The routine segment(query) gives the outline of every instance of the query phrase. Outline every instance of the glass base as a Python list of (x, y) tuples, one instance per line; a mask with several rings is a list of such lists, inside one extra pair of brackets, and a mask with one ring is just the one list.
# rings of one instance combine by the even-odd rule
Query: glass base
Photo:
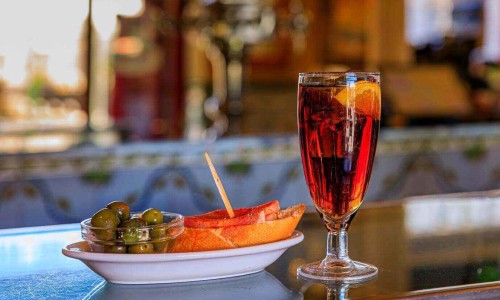
[(336, 281), (348, 283), (356, 283), (368, 281), (375, 278), (378, 273), (377, 267), (362, 262), (352, 261), (349, 267), (326, 267), (321, 261), (310, 263), (299, 267), (297, 270), (299, 278), (312, 280), (322, 282), (331, 282)]

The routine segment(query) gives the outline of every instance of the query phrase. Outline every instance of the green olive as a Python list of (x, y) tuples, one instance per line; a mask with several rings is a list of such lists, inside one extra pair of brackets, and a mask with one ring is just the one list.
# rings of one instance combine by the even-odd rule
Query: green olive
[(126, 244), (130, 244), (135, 243), (139, 240), (139, 233), (137, 228), (128, 228), (122, 232), (121, 238)]
[[(92, 231), (99, 241), (111, 241), (115, 239), (116, 237), (115, 231), (112, 229), (104, 229), (99, 228), (95, 229), (92, 229)], [(101, 243), (99, 244), (103, 244), (105, 243)]]
[(105, 208), (100, 210), (92, 216), (91, 223), (92, 227), (107, 228), (116, 228), (120, 222), (118, 218), (112, 210), (107, 208)]
[(145, 244), (140, 244), (132, 245), (128, 247), (128, 253), (137, 254), (145, 254), (154, 253), (154, 248), (153, 244), (149, 243), (143, 243)]
[(104, 248), (104, 253), (125, 253), (127, 252), (127, 248), (126, 246), (118, 245), (105, 245)]
[(147, 226), (147, 224), (143, 219), (136, 217), (131, 218), (131, 219), (124, 221), (120, 224), (120, 228), (127, 228), (121, 232), (121, 238), (126, 244), (136, 243), (139, 239), (140, 232), (139, 232), (138, 228), (142, 227)]
[(153, 240), (158, 240), (163, 239), (166, 237), (167, 233), (167, 229), (163, 226), (159, 225), (161, 226), (156, 226), (151, 229), (150, 232), (150, 239)]
[(168, 248), (168, 241), (165, 241), (161, 242), (155, 242), (153, 243), (155, 252), (162, 253), (166, 253)]
[(137, 228), (144, 227), (148, 225), (146, 221), (138, 217), (134, 217), (132, 218), (124, 221), (119, 224), (119, 227), (122, 228)]
[(109, 203), (106, 207), (114, 212), (118, 217), (120, 221), (124, 221), (129, 219), (130, 217), (130, 209), (128, 205), (126, 203), (118, 201), (114, 201), (114, 202)]
[(112, 210), (106, 208), (102, 209), (95, 214), (94, 215), (91, 220), (91, 226), (97, 228), (92, 229), (93, 233), (99, 240), (106, 241), (115, 240), (115, 233), (113, 228), (117, 227), (119, 223), (119, 219)]
[(160, 210), (152, 208), (145, 210), (142, 215), (142, 217), (148, 224), (149, 225), (157, 225), (163, 223), (163, 216)]

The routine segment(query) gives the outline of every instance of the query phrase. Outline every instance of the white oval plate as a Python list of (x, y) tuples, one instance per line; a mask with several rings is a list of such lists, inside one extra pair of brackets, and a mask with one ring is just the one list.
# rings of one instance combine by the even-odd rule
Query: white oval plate
[(83, 241), (68, 245), (62, 249), (62, 253), (66, 256), (80, 260), (92, 270), (110, 282), (121, 284), (143, 284), (166, 283), (197, 281), (237, 276), (254, 273), (262, 270), (278, 259), (288, 248), (301, 242), (304, 238), (302, 232), (295, 231), (289, 238), (276, 242), (254, 246), (233, 249), (185, 253), (145, 254), (118, 254), (96, 253), (91, 252), (87, 242)]

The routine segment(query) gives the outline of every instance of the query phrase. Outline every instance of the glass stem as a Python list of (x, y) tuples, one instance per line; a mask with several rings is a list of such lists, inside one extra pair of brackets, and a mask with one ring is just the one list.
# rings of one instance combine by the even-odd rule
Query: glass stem
[(342, 228), (334, 231), (329, 231), (328, 235), (327, 244), (327, 256), (324, 262), (328, 268), (339, 268), (339, 271), (344, 271), (352, 267), (352, 262), (348, 255), (348, 238), (347, 229)]
[(327, 300), (343, 300), (348, 299), (348, 285), (346, 284), (340, 284), (342, 285), (331, 287), (327, 287)]

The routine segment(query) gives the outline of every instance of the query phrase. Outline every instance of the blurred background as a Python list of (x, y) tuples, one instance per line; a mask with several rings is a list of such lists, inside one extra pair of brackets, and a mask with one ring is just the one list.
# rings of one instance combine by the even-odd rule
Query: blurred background
[(500, 2), (493, 0), (385, 0), (334, 1), (272, 0), (118, 0), (21, 0), (14, 3), (0, 2), (0, 153), (59, 151), (88, 142), (106, 145), (130, 141), (178, 139), (198, 140), (215, 139), (221, 136), (287, 134), (296, 132), (296, 95), (297, 73), (303, 71), (381, 70), (382, 74), (383, 108), (382, 127), (403, 127), (495, 122), (500, 119)]
[[(427, 288), (457, 279), (453, 284), (465, 284), (467, 278), (479, 281), (498, 280), (500, 271), (498, 267), (500, 210), (499, 191), (479, 197), (470, 196), (460, 203), (444, 201), (440, 194), (500, 190), (500, 0), (15, 0), (0, 0), (0, 229), (7, 228), (81, 222), (113, 200), (126, 201), (134, 212), (151, 207), (190, 215), (224, 207), (202, 154), (209, 150), (233, 207), (247, 207), (278, 198), (283, 208), (300, 202), (313, 206), (303, 176), (297, 136), (297, 73), (311, 71), (377, 70), (381, 71), (382, 117), (376, 157), (365, 202), (407, 199), (416, 195), (432, 195), (394, 207), (380, 205), (380, 216), (367, 209), (368, 217), (354, 222), (353, 251), (361, 251), (385, 270), (400, 269), (406, 274), (391, 272), (387, 286)], [(324, 243), (324, 229), (309, 235), (308, 245)], [(303, 261), (294, 261), (292, 266), (278, 265), (295, 276), (296, 266)], [(322, 258), (323, 247), (308, 247), (308, 251)], [(454, 276), (444, 276), (435, 270), (444, 265)], [(21, 249), (28, 251), (41, 247), (25, 247), (26, 239), (23, 235)], [(380, 236), (392, 236), (390, 242)]]
[(302, 169), (297, 138), (296, 111), (297, 76), (299, 72), (311, 71), (380, 70), (382, 75), (382, 126), (367, 201), (395, 199), (416, 195), (480, 191), (500, 189), (500, 0), (317, 0), (20, 0), (0, 2), (0, 228), (9, 227), (79, 222), (111, 201), (124, 200), (136, 211), (151, 207), (191, 214), (223, 207), (202, 153), (210, 152), (234, 206), (248, 206), (279, 198), (283, 206), (301, 202), (311, 204)]

